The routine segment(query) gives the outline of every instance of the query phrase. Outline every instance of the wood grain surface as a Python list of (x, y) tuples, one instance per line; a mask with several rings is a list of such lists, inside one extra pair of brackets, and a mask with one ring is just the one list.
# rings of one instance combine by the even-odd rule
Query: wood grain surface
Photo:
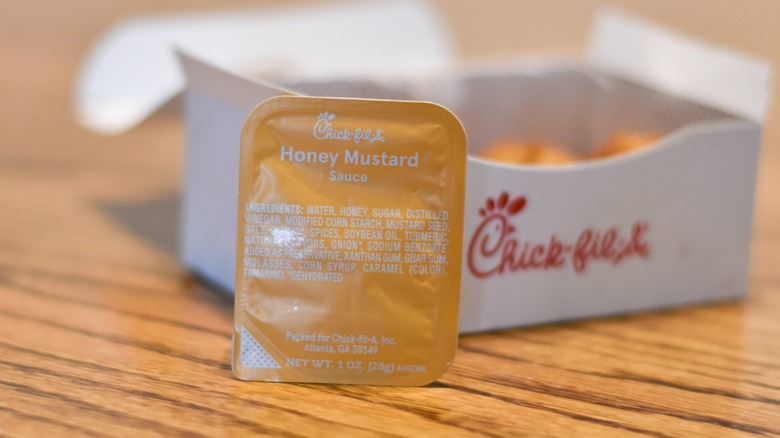
[[(72, 122), (71, 95), (78, 67), (92, 40), (113, 21), (124, 14), (213, 6), (217, 2), (33, 1), (2, 3), (0, 21), (0, 436), (193, 436), (258, 435), (291, 436), (727, 436), (780, 435), (780, 199), (779, 129), (773, 105), (764, 139), (757, 194), (749, 296), (744, 302), (726, 303), (604, 319), (543, 326), (462, 337), (454, 367), (432, 386), (413, 388), (248, 383), (236, 381), (229, 368), (233, 301), (190, 276), (176, 260), (177, 207), (182, 157), (181, 124), (177, 114), (165, 114), (122, 136), (105, 138), (79, 128)], [(468, 56), (526, 49), (526, 43), (495, 45), (492, 38), (508, 39), (507, 30), (490, 37), (468, 26), (467, 16), (477, 24), (494, 14), (501, 23), (512, 10), (525, 21), (549, 20), (548, 39), (540, 26), (528, 29), (528, 41), (576, 49), (596, 1), (572, 0), (546, 7), (547, 2), (503, 1), (476, 12), (472, 2), (458, 1), (446, 6)], [(724, 6), (689, 26), (694, 33), (766, 57), (780, 67), (777, 29), (761, 40), (755, 35), (778, 11), (775, 3), (755, 0), (729, 3), (744, 12), (716, 36), (717, 20), (727, 20), (731, 12)], [(675, 1), (643, 2), (626, 0), (618, 3), (673, 25), (686, 25), (671, 12)], [(511, 35), (522, 40), (522, 28)]]

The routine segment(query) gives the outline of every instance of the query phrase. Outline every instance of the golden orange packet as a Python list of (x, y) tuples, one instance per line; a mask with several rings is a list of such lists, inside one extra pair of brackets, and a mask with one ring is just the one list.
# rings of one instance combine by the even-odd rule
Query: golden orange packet
[(466, 136), (457, 118), (444, 108), (431, 103), (285, 96), (267, 100), (252, 111), (243, 129), (241, 142), (233, 367), (236, 377), (245, 380), (392, 385), (424, 385), (437, 379), (451, 365), (457, 346), (466, 156)]

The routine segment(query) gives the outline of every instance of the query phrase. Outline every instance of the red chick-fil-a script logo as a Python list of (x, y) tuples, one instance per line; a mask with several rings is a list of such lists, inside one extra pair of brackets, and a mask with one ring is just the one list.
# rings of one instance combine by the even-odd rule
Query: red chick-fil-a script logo
[(522, 196), (511, 198), (507, 192), (503, 192), (495, 199), (489, 197), (479, 211), (482, 221), (474, 232), (468, 247), (467, 259), (469, 271), (476, 277), (483, 278), (510, 272), (537, 270), (558, 270), (570, 267), (578, 274), (583, 274), (592, 263), (601, 262), (617, 265), (630, 258), (648, 259), (650, 252), (650, 248), (646, 238), (649, 223), (642, 221), (635, 222), (627, 232), (614, 226), (600, 230), (589, 227), (582, 230), (575, 241), (567, 241), (553, 234), (546, 241), (536, 242), (524, 240), (511, 220), (525, 209), (528, 203), (526, 198)]

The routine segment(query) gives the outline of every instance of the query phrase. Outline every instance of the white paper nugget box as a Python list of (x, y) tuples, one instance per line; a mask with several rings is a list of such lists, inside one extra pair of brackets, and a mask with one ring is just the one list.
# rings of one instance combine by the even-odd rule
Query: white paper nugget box
[[(468, 164), (461, 314), (461, 333), (741, 297), (746, 293), (755, 178), (762, 120), (767, 103), (768, 67), (742, 56), (706, 47), (620, 14), (604, 12), (596, 20), (585, 63), (559, 62), (470, 68), (454, 67), (454, 50), (435, 11), (422, 2), (405, 2), (333, 6), (319, 10), (247, 14), (198, 15), (131, 21), (115, 29), (94, 52), (85, 69), (77, 98), (81, 120), (95, 129), (111, 132), (129, 128), (183, 89), (184, 82), (172, 51), (175, 45), (187, 80), (184, 100), (187, 146), (181, 217), (181, 259), (187, 266), (230, 292), (234, 288), (239, 141), (242, 124), (252, 107), (272, 96), (293, 92), (310, 95), (437, 101), (455, 113), (465, 125), (471, 153), (503, 138), (550, 140), (583, 155), (619, 130), (664, 134), (656, 146), (637, 153), (565, 167), (519, 167), (494, 163), (471, 156)], [(158, 69), (142, 68), (151, 56), (159, 58)]]

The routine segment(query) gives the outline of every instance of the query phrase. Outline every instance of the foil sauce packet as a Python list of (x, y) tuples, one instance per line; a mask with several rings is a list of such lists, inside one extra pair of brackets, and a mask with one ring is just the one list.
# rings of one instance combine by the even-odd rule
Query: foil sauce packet
[(242, 380), (391, 385), (423, 385), (438, 379), (452, 363), (457, 347), (467, 140), (462, 125), (452, 113), (434, 103), (283, 96), (267, 100), (252, 111), (244, 127), (241, 142), (233, 371)]

